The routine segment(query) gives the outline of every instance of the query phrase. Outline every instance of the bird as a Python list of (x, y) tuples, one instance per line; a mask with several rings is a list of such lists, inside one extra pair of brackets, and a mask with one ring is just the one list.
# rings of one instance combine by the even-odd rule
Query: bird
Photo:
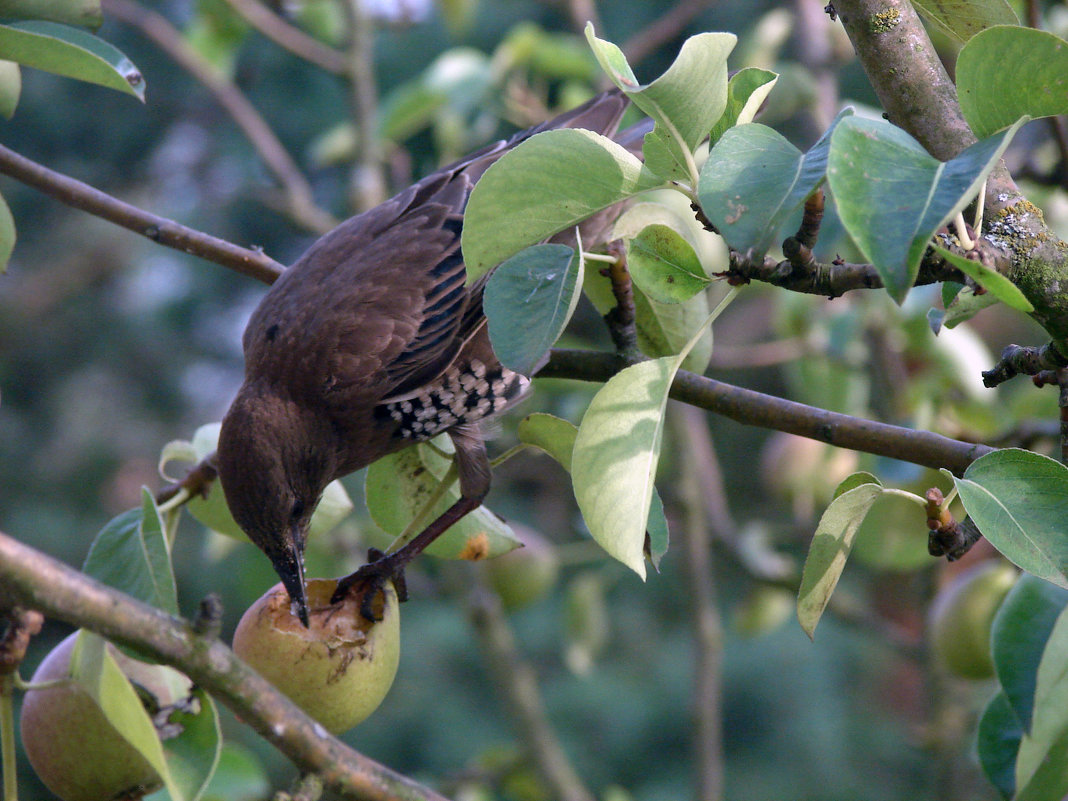
[(446, 433), (454, 445), (460, 498), (403, 547), (388, 554), (374, 553), (367, 564), (339, 582), (334, 601), (359, 582), (382, 583), (401, 574), (405, 566), (446, 529), (481, 504), (491, 486), (490, 464), (478, 422), (508, 408), (528, 393), (531, 379), (502, 366), (491, 347), (481, 299), (488, 274), (469, 285), (460, 245), (464, 210), (477, 179), (503, 155), (542, 130), (581, 128), (612, 136), (629, 101), (619, 90), (608, 90), (565, 114), (487, 146), (430, 174), (378, 206), (346, 220), (313, 243), (271, 286), (249, 319), (242, 341), (245, 361), (244, 380), (222, 421), (215, 465), (230, 512), (252, 542), (266, 554), (287, 591), (298, 619), (309, 625), (303, 555), (310, 519), (327, 484), (407, 446)]

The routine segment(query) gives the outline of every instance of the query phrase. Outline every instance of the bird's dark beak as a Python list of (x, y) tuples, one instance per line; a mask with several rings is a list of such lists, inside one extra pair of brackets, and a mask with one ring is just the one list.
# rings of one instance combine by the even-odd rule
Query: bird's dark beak
[(303, 554), (301, 545), (303, 538), (299, 532), (293, 531), (294, 536), (289, 538), (287, 546), (277, 556), (272, 558), (275, 569), (288, 593), (297, 615), (303, 625), (307, 628), (309, 624), (309, 616), (304, 573)]

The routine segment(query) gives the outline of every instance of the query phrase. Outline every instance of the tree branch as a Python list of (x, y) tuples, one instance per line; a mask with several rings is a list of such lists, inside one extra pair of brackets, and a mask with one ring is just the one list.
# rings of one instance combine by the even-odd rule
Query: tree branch
[[(717, 413), (741, 423), (792, 433), (839, 447), (875, 454), (937, 469), (946, 468), (959, 476), (975, 459), (995, 449), (985, 445), (959, 441), (931, 432), (910, 429), (825, 410), (735, 386), (680, 369), (671, 387), (670, 398)], [(611, 353), (554, 349), (547, 364), (537, 375), (541, 377), (564, 378), (591, 381), (605, 381), (633, 362)]]
[(178, 669), (236, 713), (303, 771), (318, 774), (326, 786), (345, 797), (365, 801), (446, 801), (444, 797), (351, 749), (328, 733), (258, 674), (242, 662), (222, 642), (197, 635), (191, 625), (102, 584), (0, 532), (0, 581), (6, 598), (78, 627), (88, 628)]
[(36, 189), (68, 205), (102, 218), (168, 247), (206, 259), (269, 284), (276, 280), (285, 268), (261, 251), (246, 249), (135, 207), (77, 180), (47, 168), (5, 147), (0, 144), (0, 172)]
[(347, 64), (343, 54), (287, 22), (267, 8), (265, 4), (256, 0), (226, 0), (227, 4), (260, 33), (284, 49), (330, 73), (344, 75), (347, 71)]
[(315, 203), (310, 185), (266, 121), (233, 82), (212, 68), (187, 44), (181, 35), (165, 17), (130, 0), (103, 0), (106, 13), (137, 29), (154, 43), (209, 91), (242, 131), (281, 185), (284, 209), (295, 221), (313, 231), (323, 234), (337, 225), (337, 220)]

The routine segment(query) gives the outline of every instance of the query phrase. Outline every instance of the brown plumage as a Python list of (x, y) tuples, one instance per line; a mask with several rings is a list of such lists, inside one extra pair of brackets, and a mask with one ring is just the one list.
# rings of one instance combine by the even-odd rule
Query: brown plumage
[(435, 172), (379, 206), (346, 221), (317, 241), (270, 289), (250, 319), (243, 338), (246, 363), (244, 382), (223, 422), (216, 461), (227, 502), (237, 522), (271, 560), (303, 621), (307, 618), (303, 571), (303, 548), (309, 521), (325, 485), (413, 442), (447, 431), (455, 445), (461, 498), (403, 549), (369, 564), (343, 582), (344, 587), (365, 578), (383, 579), (396, 573), (438, 535), (482, 502), (490, 486), (490, 467), (476, 423), (507, 406), (526, 392), (529, 380), (502, 367), (492, 352), (482, 309), (482, 280), (466, 288), (466, 273), (459, 247), (463, 212), (475, 182), (503, 153), (540, 130), (576, 126), (612, 135), (627, 102), (615, 91), (600, 95), (579, 108)]

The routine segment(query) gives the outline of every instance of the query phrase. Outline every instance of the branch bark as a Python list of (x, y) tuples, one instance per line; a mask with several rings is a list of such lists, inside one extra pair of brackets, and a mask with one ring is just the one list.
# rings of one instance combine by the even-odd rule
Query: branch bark
[[(905, 428), (817, 408), (724, 383), (680, 369), (671, 387), (670, 398), (715, 412), (738, 422), (800, 435), (836, 446), (884, 456), (936, 469), (946, 468), (958, 476), (976, 459), (994, 449), (985, 445), (955, 440), (936, 433)], [(606, 381), (622, 369), (634, 363), (611, 353), (558, 349), (552, 351), (550, 360), (537, 376), (592, 381)]]
[(78, 627), (85, 627), (179, 669), (256, 730), (304, 772), (318, 774), (325, 785), (342, 796), (360, 801), (447, 801), (444, 797), (359, 753), (333, 737), (258, 674), (238, 659), (224, 643), (197, 634), (191, 625), (98, 582), (7, 535), (0, 532), (0, 582), (6, 599)]

